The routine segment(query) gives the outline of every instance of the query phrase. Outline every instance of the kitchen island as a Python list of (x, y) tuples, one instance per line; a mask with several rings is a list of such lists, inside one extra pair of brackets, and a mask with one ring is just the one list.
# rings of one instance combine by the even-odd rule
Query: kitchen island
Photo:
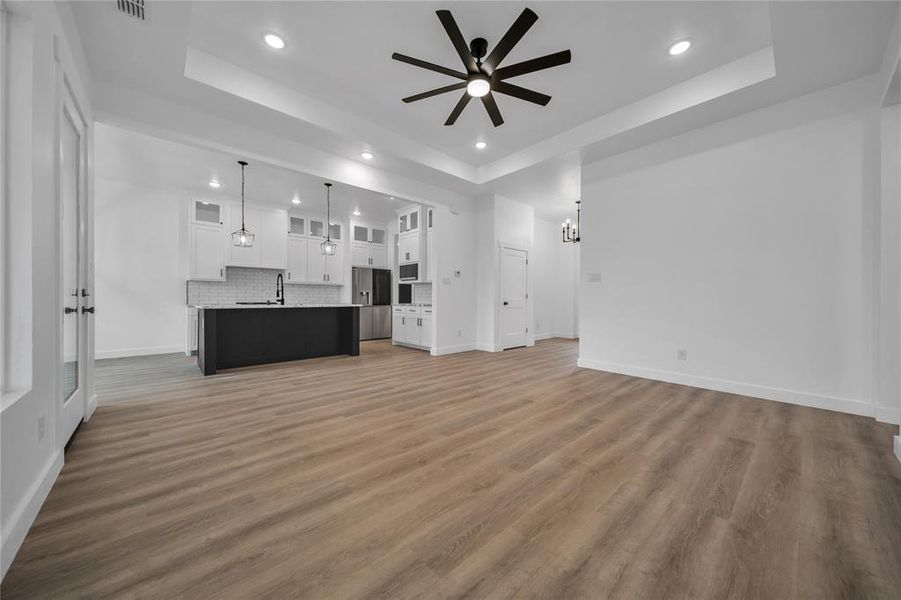
[(222, 369), (335, 355), (359, 355), (359, 305), (345, 304), (318, 304), (286, 305), (274, 304), (252, 305), (219, 304), (215, 305), (196, 305), (198, 316), (197, 359), (200, 370), (206, 375), (211, 375)]

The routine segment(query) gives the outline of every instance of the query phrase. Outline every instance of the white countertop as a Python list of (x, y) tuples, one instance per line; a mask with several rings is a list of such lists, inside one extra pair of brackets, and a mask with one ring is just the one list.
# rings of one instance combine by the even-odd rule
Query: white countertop
[(360, 307), (360, 304), (343, 304), (339, 303), (327, 304), (317, 304), (313, 303), (303, 304), (287, 304), (283, 305), (277, 304), (233, 304), (216, 304), (192, 305), (191, 308), (202, 309), (249, 309), (270, 308), (277, 309), (300, 308), (325, 308), (348, 307)]

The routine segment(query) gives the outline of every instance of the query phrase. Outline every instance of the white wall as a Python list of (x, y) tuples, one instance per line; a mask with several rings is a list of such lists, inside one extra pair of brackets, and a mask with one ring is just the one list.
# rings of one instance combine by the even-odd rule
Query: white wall
[(176, 352), (184, 350), (186, 321), (185, 298), (185, 272), (187, 257), (185, 198), (176, 192), (142, 188), (127, 183), (96, 178), (95, 182), (96, 278), (96, 354), (97, 358)]
[(534, 225), (532, 260), (530, 266), (534, 284), (532, 297), (534, 338), (538, 340), (553, 337), (578, 338), (576, 322), (578, 296), (577, 298), (579, 244), (567, 243), (562, 242), (560, 224), (535, 218)]
[[(15, 132), (4, 126), (4, 134), (10, 135), (5, 147), (18, 149), (15, 157), (5, 156), (7, 167), (15, 160), (15, 173), (31, 178), (12, 202), (30, 201), (31, 213), (12, 213), (4, 217), (4, 240), (7, 231), (31, 230), (31, 253), (23, 260), (20, 253), (9, 256), (30, 273), (31, 296), (28, 306), (12, 306), (13, 314), (4, 313), (4, 318), (16, 318), (24, 310), (31, 321), (30, 363), (31, 375), (22, 379), (29, 386), (10, 396), (5, 388), (0, 409), (0, 531), (2, 535), (1, 577), (6, 572), (62, 466), (66, 433), (61, 422), (61, 338), (62, 306), (58, 200), (57, 193), (59, 147), (56, 132), (61, 75), (65, 73), (87, 124), (88, 164), (92, 161), (93, 139), (91, 105), (87, 91), (91, 86), (77, 33), (72, 26), (68, 5), (52, 3), (3, 3), (12, 15), (9, 25), (17, 31), (9, 37), (25, 42), (8, 55), (10, 69), (27, 75), (14, 84), (31, 89), (31, 99), (12, 102), (3, 116), (18, 124)], [(93, 407), (93, 367), (89, 363), (81, 383), (88, 417)], [(87, 318), (87, 352), (92, 350), (93, 328)], [(93, 273), (89, 265), (85, 287), (93, 290)], [(92, 200), (90, 188), (85, 206), (91, 223)], [(87, 225), (88, 263), (91, 259), (91, 229)], [(5, 270), (0, 275), (4, 288), (11, 283)], [(44, 421), (42, 437), (39, 422)]]
[[(433, 215), (433, 244), (436, 254), (436, 273), (432, 278), (432, 291), (435, 316), (433, 354), (437, 355), (474, 350), (476, 346), (476, 291), (477, 269), (475, 238), (477, 215), (472, 212), (457, 213), (442, 207), (435, 207)], [(457, 270), (461, 276), (456, 276)]]
[(896, 105), (881, 109), (880, 121), (881, 153), (880, 268), (879, 326), (877, 332), (879, 344), (879, 359), (880, 363), (877, 402), (877, 418), (888, 422), (901, 423), (901, 165), (901, 154), (899, 150), (901, 131), (901, 107)]
[[(601, 181), (583, 184), (579, 365), (757, 396), (872, 415), (873, 325), (867, 271), (872, 260), (872, 240), (863, 234), (872, 194), (873, 159), (878, 160), (878, 130), (872, 129), (872, 111), (864, 111), (756, 137), (754, 129), (747, 130), (747, 139)], [(601, 283), (587, 283), (588, 273), (600, 273)], [(687, 349), (687, 361), (677, 360), (677, 349)]]

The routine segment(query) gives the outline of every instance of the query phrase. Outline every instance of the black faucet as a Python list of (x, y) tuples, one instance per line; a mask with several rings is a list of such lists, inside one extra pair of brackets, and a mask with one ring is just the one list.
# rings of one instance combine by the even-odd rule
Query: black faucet
[(285, 304), (285, 299), (284, 282), (282, 273), (277, 273), (276, 292), (276, 303), (283, 305)]

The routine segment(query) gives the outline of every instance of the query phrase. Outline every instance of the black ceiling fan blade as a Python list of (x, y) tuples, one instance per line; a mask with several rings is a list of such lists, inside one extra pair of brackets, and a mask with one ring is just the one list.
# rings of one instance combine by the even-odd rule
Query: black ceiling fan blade
[(483, 63), (487, 68), (489, 73), (494, 70), (537, 20), (538, 18), (537, 14), (530, 9), (526, 8), (494, 47)]
[(481, 98), (483, 104), (491, 119), (494, 126), (497, 127), (503, 124), (504, 122), (492, 93), (490, 92)]
[(413, 102), (431, 97), (456, 90), (464, 89), (468, 83), (464, 82), (453, 84), (411, 96), (401, 99), (406, 103)]
[(571, 50), (565, 50), (533, 59), (510, 65), (496, 69), (493, 73), (493, 77), (499, 80), (510, 78), (546, 69), (569, 63), (571, 60)]
[(465, 73), (461, 72), (432, 63), (411, 57), (396, 52), (392, 54), (392, 59), (402, 62), (447, 75), (460, 79), (466, 80), (469, 76)]
[(550, 102), (551, 96), (502, 81), (492, 82), (491, 88), (493, 92), (501, 93), (507, 95), (523, 100), (545, 106)]
[(479, 73), (478, 67), (468, 45), (450, 11), (446, 10), (438, 10), (436, 13), (457, 52), (469, 73)]
[(447, 126), (453, 125), (471, 98), (471, 97), (468, 93), (464, 92), (463, 96), (460, 99), (450, 114), (444, 125)]

